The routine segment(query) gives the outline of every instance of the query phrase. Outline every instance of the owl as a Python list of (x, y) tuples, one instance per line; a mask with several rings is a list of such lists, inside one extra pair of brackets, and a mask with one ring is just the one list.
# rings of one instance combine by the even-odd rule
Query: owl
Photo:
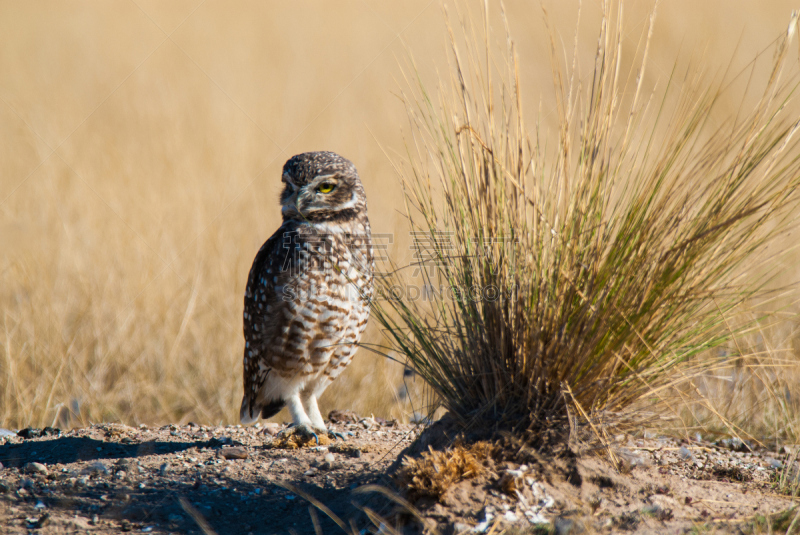
[(242, 423), (252, 423), (260, 417), (269, 418), (288, 405), (293, 422), (290, 432), (318, 438), (317, 433), (329, 434), (318, 407), (318, 398), (351, 361), (367, 324), (373, 291), (374, 260), (365, 193), (356, 169), (350, 161), (332, 152), (311, 152), (293, 156), (283, 167), (281, 197), (282, 225), (260, 248), (250, 270), (245, 293), (243, 321), (245, 342), (243, 379), (244, 391), (240, 414)]

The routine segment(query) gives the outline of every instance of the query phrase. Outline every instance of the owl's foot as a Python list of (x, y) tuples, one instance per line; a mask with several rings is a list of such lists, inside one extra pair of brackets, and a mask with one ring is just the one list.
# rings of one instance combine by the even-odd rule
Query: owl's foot
[(287, 437), (294, 435), (304, 438), (307, 440), (313, 437), (317, 445), (319, 445), (319, 438), (315, 430), (310, 425), (304, 424), (290, 424), (288, 427), (280, 431), (277, 436), (280, 437)]

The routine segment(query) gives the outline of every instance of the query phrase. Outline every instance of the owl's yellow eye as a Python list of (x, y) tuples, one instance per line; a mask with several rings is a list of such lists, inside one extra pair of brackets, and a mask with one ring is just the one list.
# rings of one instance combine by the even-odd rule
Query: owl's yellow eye
[(327, 182), (318, 186), (317, 191), (324, 194), (329, 193), (335, 188), (335, 184)]

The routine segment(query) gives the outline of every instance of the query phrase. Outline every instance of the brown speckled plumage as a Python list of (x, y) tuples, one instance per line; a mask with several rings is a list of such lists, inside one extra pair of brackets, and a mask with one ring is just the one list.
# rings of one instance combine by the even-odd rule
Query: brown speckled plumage
[(284, 166), (282, 179), (285, 184), (281, 197), (283, 224), (263, 245), (256, 256), (248, 280), (244, 303), (244, 393), (240, 416), (245, 423), (272, 416), (288, 403), (295, 425), (308, 430), (324, 431), (325, 427), (317, 405), (317, 398), (351, 361), (367, 323), (373, 288), (373, 251), (364, 190), (355, 168), (351, 162), (332, 152), (313, 152), (294, 156)]

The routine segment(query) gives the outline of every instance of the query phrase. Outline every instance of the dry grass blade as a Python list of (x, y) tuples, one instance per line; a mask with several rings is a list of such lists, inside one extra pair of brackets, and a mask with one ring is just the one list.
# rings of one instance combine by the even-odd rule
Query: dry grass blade
[(430, 520), (425, 518), (417, 508), (407, 500), (396, 493), (385, 487), (377, 485), (365, 485), (354, 490), (354, 493), (361, 494), (372, 492), (378, 493), (388, 498), (400, 506), (424, 526), (429, 526)]
[[(655, 16), (651, 16), (642, 51), (628, 76), (623, 67), (621, 3), (605, 2), (592, 80), (585, 88), (574, 70), (563, 65), (555, 36), (550, 40), (559, 134), (549, 146), (539, 127), (528, 132), (523, 120), (523, 91), (511, 37), (504, 57), (497, 58), (485, 22), (483, 42), (476, 42), (471, 21), (460, 19), (458, 31), (450, 27), (452, 68), (436, 102), (418, 78), (404, 94), (413, 135), (403, 172), (409, 219), (415, 232), (415, 256), (425, 267), (417, 270), (394, 270), (381, 280), (382, 301), (374, 308), (393, 349), (405, 355), (452, 415), (495, 431), (498, 427), (525, 434), (535, 441), (567, 428), (568, 406), (605, 425), (633, 425), (637, 415), (632, 408), (665, 399), (663, 392), (711, 364), (704, 356), (757, 327), (762, 315), (731, 330), (725, 319), (740, 312), (745, 304), (770, 297), (766, 289), (775, 276), (781, 253), (763, 253), (794, 227), (800, 203), (799, 123), (791, 110), (800, 77), (787, 52), (792, 30), (778, 40), (769, 76), (762, 81), (758, 103), (722, 124), (712, 120), (726, 82), (708, 83), (699, 70), (688, 72), (683, 83), (673, 76), (666, 88), (648, 95), (642, 84)], [(423, 287), (420, 299), (397, 297), (396, 287)]]
[(216, 533), (207, 521), (197, 509), (193, 507), (186, 498), (180, 496), (179, 501), (181, 506), (188, 515), (195, 521), (202, 532), (206, 535), (216, 535)]
[(293, 485), (284, 481), (275, 481), (275, 484), (301, 497), (307, 501), (312, 505), (321, 511), (339, 526), (343, 531), (349, 535), (357, 533), (349, 529), (342, 519), (321, 502), (306, 492), (300, 490)]

